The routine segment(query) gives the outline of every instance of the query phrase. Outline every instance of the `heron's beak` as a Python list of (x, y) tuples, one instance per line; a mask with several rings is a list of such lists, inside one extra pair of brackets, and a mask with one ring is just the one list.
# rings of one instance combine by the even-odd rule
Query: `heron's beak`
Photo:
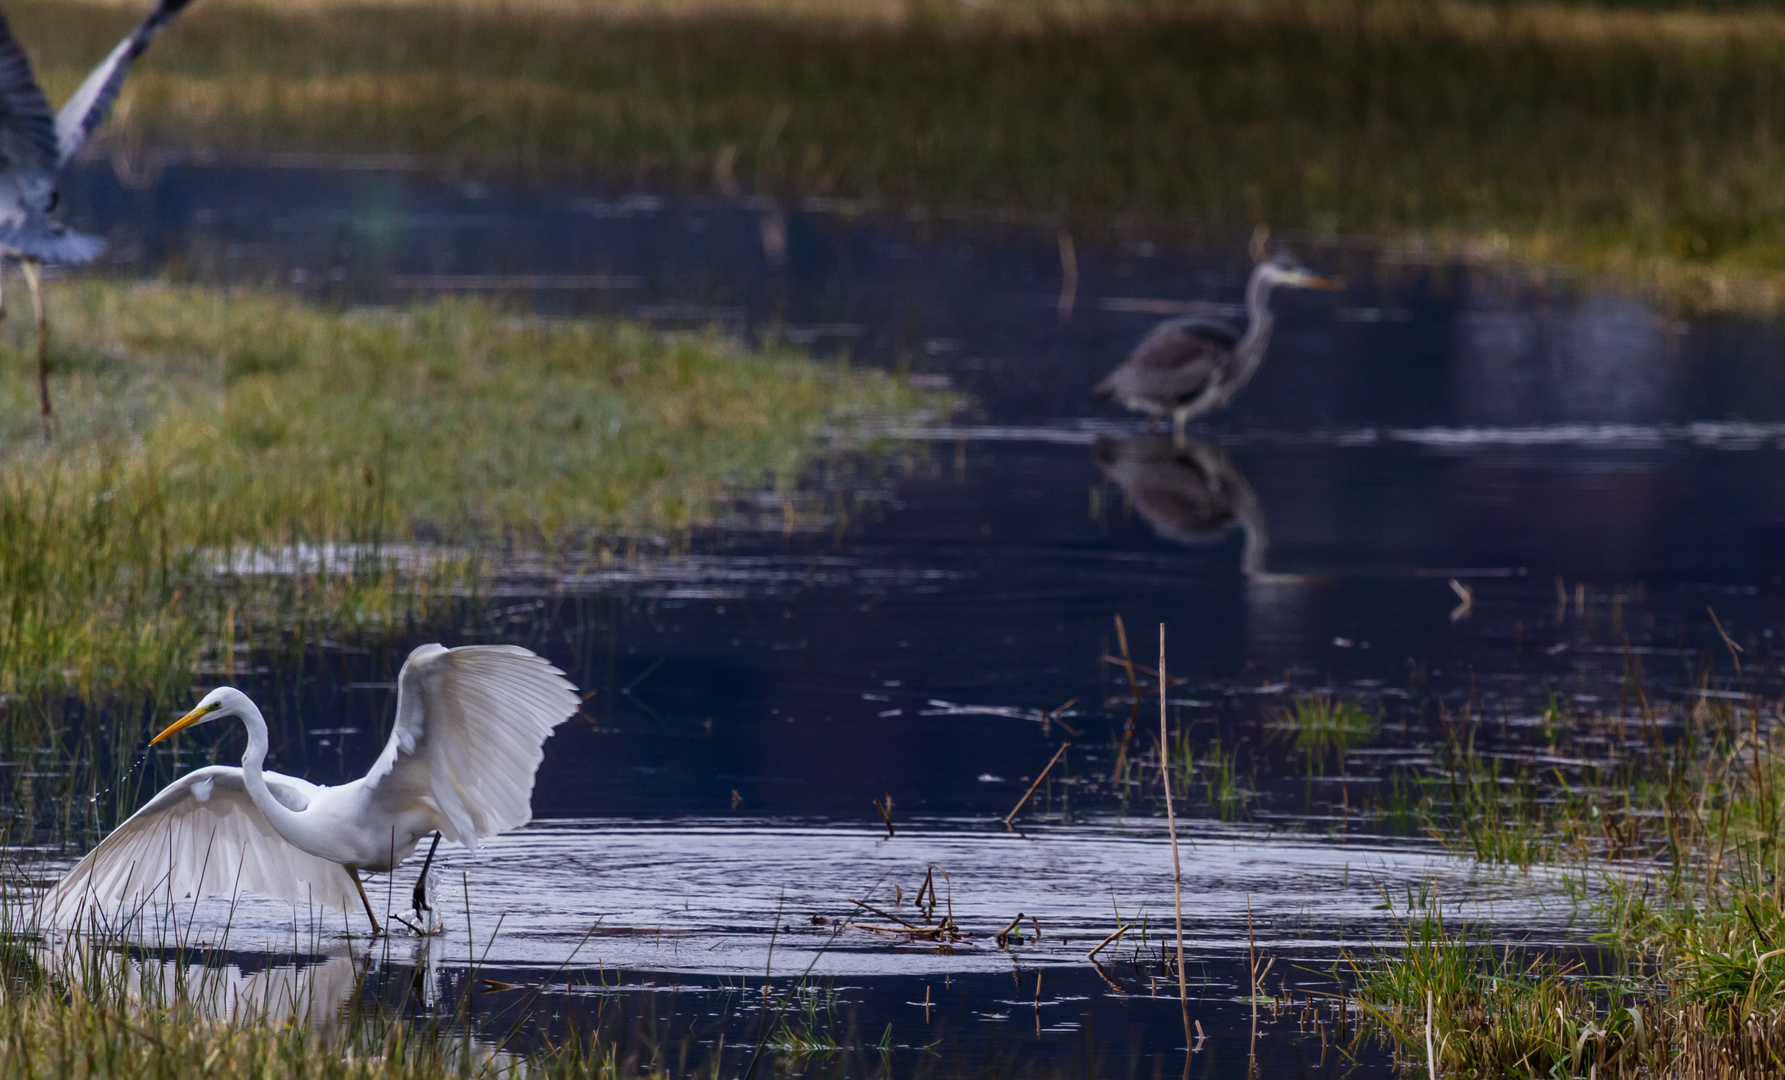
[(1343, 280), (1339, 279), (1321, 277), (1311, 274), (1307, 274), (1297, 283), (1303, 287), (1329, 291), (1336, 291), (1342, 288), (1345, 284)]
[(150, 745), (154, 745), (178, 732), (201, 722), (221, 707), (221, 703), (213, 702), (194, 709), (159, 733), (150, 741)]

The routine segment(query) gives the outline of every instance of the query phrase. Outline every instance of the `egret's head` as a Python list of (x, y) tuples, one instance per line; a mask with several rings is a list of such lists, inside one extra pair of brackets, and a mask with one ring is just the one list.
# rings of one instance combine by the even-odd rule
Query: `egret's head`
[(1339, 289), (1342, 285), (1340, 281), (1316, 275), (1286, 252), (1280, 252), (1272, 258), (1260, 264), (1257, 271), (1267, 284), (1320, 289), (1330, 291)]
[(240, 701), (245, 699), (241, 692), (231, 687), (219, 687), (206, 695), (196, 707), (155, 736), (149, 744), (153, 745), (189, 727), (225, 716), (238, 714)]

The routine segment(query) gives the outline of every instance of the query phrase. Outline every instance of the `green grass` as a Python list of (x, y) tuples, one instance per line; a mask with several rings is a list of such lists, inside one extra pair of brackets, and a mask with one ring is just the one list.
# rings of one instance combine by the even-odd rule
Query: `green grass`
[(1403, 916), (1404, 939), (1399, 950), (1358, 971), (1357, 999), (1364, 1012), (1419, 1061), (1427, 1060), (1427, 1049), (1446, 1076), (1565, 1076), (1612, 1075), (1625, 1057), (1636, 1064), (1646, 1036), (1642, 1006), (1630, 1003), (1627, 988), (1614, 982), (1581, 978), (1577, 968), (1548, 954), (1526, 955), (1473, 936), (1467, 927), (1449, 927), (1435, 902)]
[[(110, 788), (92, 770), (96, 761), (127, 762), (146, 720), (185, 700), (196, 669), (232, 672), (238, 649), (335, 634), (379, 635), (475, 589), (497, 553), (582, 548), (624, 559), (628, 537), (680, 537), (715, 520), (734, 495), (768, 486), (792, 489), (813, 463), (821, 430), (946, 403), (886, 375), (696, 336), (658, 337), (630, 324), (536, 321), (487, 304), (446, 303), (391, 310), (324, 312), (276, 294), (81, 281), (52, 289), (59, 434), (47, 447), (38, 432), (24, 326), (12, 325), (0, 372), (0, 451), (9, 463), (0, 483), (0, 744), (25, 778), (7, 785), (21, 812), (88, 805), (85, 796)], [(255, 555), (277, 560), (323, 549), (337, 556), (283, 575), (227, 572)]]
[[(1439, 1069), (1462, 1076), (1729, 1077), (1772, 1074), (1785, 1059), (1785, 840), (1780, 831), (1785, 798), (1785, 743), (1757, 706), (1702, 701), (1663, 711), (1643, 697), (1636, 716), (1549, 716), (1542, 736), (1553, 754), (1586, 757), (1622, 745), (1615, 764), (1571, 781), (1520, 773), (1509, 776), (1459, 734), (1447, 739), (1448, 798), (1426, 803), (1427, 822), (1456, 848), (1484, 862), (1527, 866), (1541, 860), (1568, 872), (1597, 938), (1594, 949), (1532, 947), (1513, 938), (1493, 942), (1467, 927), (1447, 927), (1433, 903), (1406, 913), (1404, 943), (1357, 963), (1356, 999), (1411, 1062), (1424, 1063), (1428, 1015)], [(1593, 958), (1602, 974), (1590, 976), (1582, 960)]]
[(1329, 766), (1344, 772), (1344, 752), (1367, 744), (1377, 733), (1378, 718), (1369, 714), (1355, 702), (1320, 694), (1302, 696), (1288, 706), (1275, 711), (1269, 724), (1276, 733), (1286, 736), (1295, 751), (1304, 757), (1308, 775), (1312, 777)]
[[(1688, 306), (1774, 308), (1785, 302), (1785, 78), (1785, 16), (1754, 12), (1609, 10), (1587, 5), (1360, 0), (1356, 3), (1122, 2), (867, 3), (680, 0), (595, 7), (536, 0), (487, 7), (444, 0), (314, 0), (285, 6), (213, 0), (195, 6), (136, 69), (106, 140), (129, 157), (146, 147), (416, 154), (440, 167), (699, 187), (1030, 212), (1101, 232), (1110, 213), (1242, 236), (1256, 223), (1572, 266), (1663, 293)], [(115, 0), (18, 0), (7, 9), (54, 96), (66, 95), (137, 14)]]

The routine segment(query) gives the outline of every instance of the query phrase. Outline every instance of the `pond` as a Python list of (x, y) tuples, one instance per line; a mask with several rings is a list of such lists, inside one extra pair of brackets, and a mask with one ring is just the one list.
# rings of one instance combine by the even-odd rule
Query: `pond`
[[(290, 159), (241, 163), (169, 160), (126, 178), (102, 162), (80, 166), (66, 192), (73, 225), (105, 228), (115, 245), (106, 270), (277, 285), (325, 303), (384, 303), (437, 294), (497, 295), (545, 314), (602, 314), (796, 344), (849, 363), (882, 365), (967, 396), (964, 412), (925, 428), (838, 433), (834, 462), (798, 492), (743, 497), (725, 525), (680, 544), (643, 538), (630, 560), (506, 564), (462, 618), (390, 646), (328, 641), (242, 684), (276, 716), (275, 765), (324, 783), (360, 773), (383, 743), (401, 659), (414, 643), (508, 640), (549, 655), (592, 698), (547, 745), (530, 827), (436, 871), (445, 934), (367, 946), (336, 927), (293, 937), (289, 907), (199, 905), (190, 916), (201, 939), (230, 923), (229, 970), (379, 971), (328, 992), (424, 1009), (441, 994), (472, 993), (491, 1044), (524, 1011), (538, 1040), (585, 1016), (644, 1044), (701, 1056), (769, 1042), (798, 1070), (838, 1069), (835, 1041), (887, 1054), (895, 1070), (1180, 1069), (1185, 1035), (1159, 952), (1173, 909), (1150, 705), (1135, 721), (1123, 650), (1150, 669), (1167, 626), (1171, 722), (1195, 764), (1181, 788), (1191, 1004), (1209, 1069), (1253, 1061), (1267, 1076), (1392, 1068), (1382, 1047), (1333, 1048), (1332, 1010), (1281, 1002), (1334, 987), (1335, 963), (1399, 941), (1398, 916), (1438, 901), (1456, 917), (1542, 942), (1585, 942), (1570, 892), (1553, 874), (1482, 869), (1431, 844), (1405, 802), (1461, 717), (1486, 752), (1576, 777), (1594, 763), (1550, 752), (1546, 716), (1623, 711), (1631, 697), (1729, 700), (1774, 682), (1785, 542), (1785, 384), (1771, 320), (1687, 320), (1589, 286), (1332, 239), (1297, 238), (1297, 256), (1348, 281), (1338, 294), (1280, 292), (1270, 356), (1245, 394), (1175, 447), (1088, 390), (1159, 318), (1190, 311), (1235, 317), (1250, 262), (1244, 233), (1193, 241), (1129, 224), (1075, 237), (1046, 222), (916, 214), (832, 203), (579, 191), (443, 179), (397, 160)], [(1328, 744), (1300, 739), (1286, 709), (1311, 694), (1359, 704), (1363, 728)], [(912, 920), (926, 874), (950, 904), (963, 939), (861, 929)], [(1094, 965), (1084, 954), (1127, 922), (1135, 927)], [(1278, 1002), (1256, 1018), (1252, 973)], [(1723, 630), (1748, 666), (1732, 683)]]

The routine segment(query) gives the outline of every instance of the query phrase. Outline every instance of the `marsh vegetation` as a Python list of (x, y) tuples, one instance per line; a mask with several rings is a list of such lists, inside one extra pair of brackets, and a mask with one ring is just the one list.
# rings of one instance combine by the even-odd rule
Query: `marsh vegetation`
[(235, 673), (239, 651), (335, 634), (381, 634), (477, 590), (480, 572), (506, 552), (570, 550), (621, 557), (640, 537), (676, 539), (714, 522), (732, 496), (801, 483), (824, 429), (943, 404), (882, 373), (817, 364), (794, 353), (754, 350), (707, 336), (660, 336), (627, 324), (542, 321), (488, 304), (451, 302), (394, 310), (320, 311), (278, 294), (215, 292), (169, 285), (80, 282), (55, 290), (58, 435), (46, 445), (34, 427), (32, 388), (20, 360), (0, 387), (0, 436), (11, 464), (0, 490), (0, 722), (14, 767), (37, 782), (13, 782), (14, 809), (28, 820), (106, 792), (100, 820), (134, 805), (135, 789), (101, 783), (90, 769), (99, 761), (128, 762), (144, 721), (182, 701), (196, 672)]
[[(206, 0), (140, 67), (102, 148), (132, 177), (167, 154), (397, 156), (446, 175), (602, 184), (1038, 221), (1085, 236), (1245, 234), (1256, 222), (1423, 257), (1446, 252), (1599, 272), (1685, 307), (1775, 309), (1785, 297), (1777, 118), (1785, 115), (1785, 17), (1771, 12), (1444, 3), (887, 2), (679, 0), (617, 4)], [(901, 379), (768, 346), (458, 301), (346, 312), (305, 306), (277, 292), (78, 280), (53, 287), (58, 432), (47, 446), (38, 434), (20, 319), (6, 326), (0, 428), (0, 773), (16, 842), (72, 851), (141, 802), (141, 731), (208, 682), (252, 677), (337, 638), (357, 647), (472, 621), (492, 570), (519, 555), (624, 563), (636, 544), (683, 547), (746, 492), (792, 493), (823, 459), (824, 433), (944, 412), (959, 403)], [(1246, 931), (1255, 1044), (1258, 1009), (1323, 1016), (1310, 1031), (1361, 1056), (1381, 1040), (1413, 1074), (1732, 1077), (1785, 1053), (1785, 871), (1777, 687), (1706, 664), (1695, 698), (1658, 706), (1633, 662), (1617, 708), (1558, 695), (1518, 725), (1409, 679), (1396, 703), (1323, 675), (1225, 674), (1172, 691), (1171, 784), (1196, 814), (1313, 833), (1421, 835), (1512, 881), (1559, 881), (1597, 937), (1561, 947), (1469, 923), (1441, 893), (1385, 897), (1402, 930), (1390, 949), (1352, 948), (1320, 986), (1356, 1008), (1306, 1005)], [(1108, 808), (1145, 818), (1161, 783), (1134, 664), (1103, 688), (1081, 678), (1091, 653), (1043, 660), (1012, 632), (1010, 660), (970, 614), (1048, 590), (968, 559), (944, 569), (879, 550), (826, 622), (769, 592), (740, 633), (737, 591), (649, 600), (636, 667), (607, 642), (607, 734), (615, 701), (714, 664), (667, 638), (704, 619), (715, 642), (795, 657), (845, 624), (866, 637), (899, 574), (938, 592), (976, 574), (993, 585), (888, 619), (882, 656), (841, 653), (834, 685), (799, 709), (899, 727), (888, 746), (919, 746), (926, 778), (946, 762), (1005, 809), (1026, 783), (1028, 827)], [(294, 1072), (336, 1076), (715, 1074), (757, 1060), (586, 1025), (498, 1058), (458, 1014), (378, 1013), (344, 1035), (206, 1011), (204, 992), (147, 1001), (124, 946), (77, 970), (10, 947), (0, 953), (0, 1072), (18, 1076)], [(788, 1072), (896, 1073), (886, 1035), (852, 1029), (824, 991), (803, 984), (772, 999), (766, 974), (753, 1038)], [(637, 713), (655, 751), (699, 737), (722, 767), (678, 781), (641, 753), (650, 785), (702, 785), (698, 813), (763, 797), (737, 776), (744, 695), (728, 682)], [(7, 12), (59, 98), (140, 12), (118, 0), (17, 0)], [(953, 707), (898, 665), (924, 650), (956, 669), (974, 656), (968, 692), (989, 699), (1004, 671), (1052, 672), (1042, 706)], [(952, 482), (963, 537), (1010, 529), (987, 492), (1043, 487), (1021, 468), (972, 489), (964, 439), (948, 467), (903, 451)], [(973, 753), (1010, 753), (1024, 772), (970, 761), (957, 732), (913, 739), (904, 725), (945, 713), (1042, 725), (1045, 751), (1002, 730)], [(1177, 973), (1144, 906), (1132, 940), (1111, 945), (1114, 994), (1156, 992)], [(1326, 582), (1291, 574), (1247, 590), (1258, 623), (1300, 620)], [(1109, 600), (1072, 587), (1034, 609), (1076, 648), (1096, 635), (1060, 629)], [(887, 783), (849, 796), (875, 834), (908, 828)], [(887, 939), (941, 937), (898, 896)], [(781, 659), (739, 669), (791, 696)], [(807, 551), (785, 576), (808, 582), (835, 567)], [(794, 708), (761, 702), (784, 753)], [(894, 755), (852, 751), (845, 767), (895, 771)], [(1041, 1032), (1042, 978), (1017, 990)], [(348, 685), (375, 689), (390, 675), (369, 661)], [(976, 350), (913, 332), (937, 357)], [(1032, 570), (1035, 546), (997, 552)], [(1127, 595), (1167, 592), (1136, 576)]]
[[(282, 5), (220, 0), (170, 34), (134, 77), (106, 138), (125, 163), (146, 151), (411, 155), (441, 170), (603, 178), (612, 182), (1036, 215), (1096, 233), (1159, 220), (1193, 233), (1246, 234), (1255, 224), (1592, 271), (1697, 308), (1776, 308), (1785, 298), (1778, 117), (1785, 116), (1785, 16), (1768, 12), (1376, 0), (1358, 4), (1017, 2), (980, 5), (679, 2), (595, 8), (539, 1), (490, 7), (447, 0)], [(53, 97), (71, 89), (134, 16), (112, 0), (21, 0), (8, 10)]]

